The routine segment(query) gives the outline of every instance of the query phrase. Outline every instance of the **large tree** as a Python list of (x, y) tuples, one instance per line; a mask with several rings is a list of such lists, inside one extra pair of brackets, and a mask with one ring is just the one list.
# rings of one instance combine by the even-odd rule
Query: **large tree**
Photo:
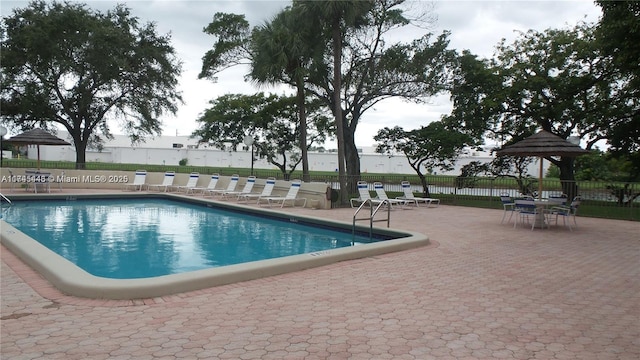
[(640, 106), (637, 105), (640, 101), (640, 1), (607, 1), (599, 0), (595, 2), (602, 8), (603, 14), (597, 28), (596, 34), (603, 52), (613, 58), (614, 64), (619, 70), (629, 78), (628, 86), (624, 90), (630, 100), (636, 104), (636, 111), (630, 115), (634, 120), (621, 123), (611, 127), (608, 136), (609, 151), (615, 156), (631, 162), (635, 168), (640, 168), (640, 158), (637, 154), (640, 150)]
[[(630, 81), (613, 66), (611, 57), (602, 54), (595, 39), (593, 26), (584, 23), (570, 29), (550, 29), (543, 32), (530, 31), (523, 33), (511, 44), (501, 42), (493, 59), (481, 61), (468, 53), (463, 54), (452, 94), (454, 106), (452, 113), (446, 120), (459, 126), (475, 136), (486, 136), (504, 144), (517, 140), (519, 136), (543, 129), (566, 139), (577, 135), (586, 145), (587, 149), (593, 148), (598, 141), (607, 139), (612, 128), (633, 122), (633, 113), (637, 111), (638, 104), (629, 98), (629, 93), (624, 90)], [(567, 194), (575, 192), (570, 187), (574, 180), (573, 167), (574, 158), (549, 158), (545, 159), (560, 168), (560, 179), (565, 181)]]
[[(398, 97), (409, 101), (422, 102), (448, 88), (448, 71), (456, 54), (448, 49), (448, 34), (444, 33), (433, 40), (430, 33), (408, 43), (389, 43), (384, 39), (388, 33), (409, 24), (410, 20), (404, 16), (401, 7), (404, 1), (376, 0), (372, 1), (321, 1), (315, 2), (295, 1), (292, 7), (299, 18), (296, 23), (320, 34), (323, 52), (320, 65), (305, 69), (309, 72), (306, 83), (307, 91), (322, 99), (335, 116), (341, 188), (347, 188), (346, 177), (353, 182), (360, 176), (359, 154), (355, 142), (356, 129), (364, 113), (381, 101), (391, 97)], [(205, 54), (201, 76), (215, 79), (216, 74), (231, 66), (253, 61), (255, 56), (251, 49), (251, 32), (248, 24), (241, 15), (216, 14), (212, 23), (204, 31), (217, 37), (212, 49)], [(292, 79), (283, 77), (280, 82), (294, 86)], [(317, 60), (317, 53), (307, 55)]]
[(37, 126), (54, 129), (54, 124), (60, 124), (70, 133), (76, 148), (76, 168), (84, 168), (86, 151), (88, 142), (112, 137), (108, 120), (115, 120), (130, 136), (133, 142), (140, 141), (145, 136), (161, 133), (160, 116), (166, 113), (175, 113), (182, 96), (175, 90), (181, 66), (170, 43), (170, 37), (158, 35), (153, 23), (141, 24), (122, 4), (105, 13), (93, 11), (83, 4), (36, 1), (23, 9), (16, 9), (11, 16), (2, 19), (0, 59), (2, 71), (1, 106), (1, 117), (22, 130)]
[[(338, 21), (329, 24), (331, 49), (335, 51), (340, 43), (341, 54), (328, 53), (326, 64), (328, 71), (313, 77), (314, 81), (309, 85), (310, 91), (326, 102), (336, 116), (341, 115), (341, 119), (336, 119), (336, 124), (342, 127), (347, 175), (352, 184), (360, 175), (359, 153), (355, 141), (356, 130), (365, 112), (386, 99), (393, 97), (413, 102), (425, 102), (432, 96), (448, 89), (449, 81), (449, 70), (455, 58), (455, 52), (448, 49), (447, 31), (433, 39), (431, 34), (427, 34), (408, 43), (394, 43), (388, 41), (387, 35), (411, 23), (402, 8), (404, 0), (376, 0), (371, 2), (366, 12), (337, 9), (337, 14), (358, 14), (345, 17), (351, 21), (342, 23), (339, 16), (318, 17), (321, 19)], [(344, 2), (343, 6), (360, 7), (359, 2)], [(307, 6), (312, 6), (317, 2), (298, 2)], [(335, 32), (336, 26), (341, 26), (339, 34)], [(332, 9), (327, 5), (329, 15)], [(322, 6), (322, 1), (314, 7)]]
[(302, 174), (303, 181), (309, 181), (309, 168), (307, 150), (307, 125), (306, 92), (305, 85), (311, 68), (318, 63), (313, 58), (322, 53), (320, 37), (318, 33), (299, 21), (300, 16), (295, 14), (291, 8), (287, 8), (275, 16), (270, 22), (258, 27), (253, 30), (251, 43), (253, 58), (251, 68), (250, 77), (260, 84), (279, 84), (283, 82), (295, 85), (299, 123), (299, 147), (301, 151)]
[[(286, 179), (302, 161), (301, 150), (297, 145), (302, 125), (298, 122), (297, 97), (270, 95), (265, 96), (262, 92), (253, 95), (231, 94), (224, 95), (210, 102), (211, 107), (205, 110), (197, 120), (199, 127), (191, 136), (198, 138), (200, 142), (207, 143), (222, 149), (228, 146), (235, 150), (247, 135), (254, 138), (253, 145), (256, 151), (256, 156), (263, 158), (280, 169)], [(327, 134), (334, 133), (323, 105), (317, 101), (307, 101), (308, 112), (307, 122), (304, 126), (307, 138), (304, 143), (309, 147), (325, 141)]]

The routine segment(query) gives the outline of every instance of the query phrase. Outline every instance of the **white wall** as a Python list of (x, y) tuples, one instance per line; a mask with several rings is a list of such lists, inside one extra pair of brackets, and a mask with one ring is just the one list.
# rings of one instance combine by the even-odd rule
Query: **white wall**
[[(249, 168), (251, 164), (251, 150), (225, 151), (203, 147), (194, 148), (196, 141), (183, 136), (175, 137), (167, 136), (159, 137), (147, 142), (131, 146), (126, 136), (116, 135), (115, 141), (108, 142), (102, 152), (88, 150), (86, 154), (86, 162), (124, 163), (178, 165), (181, 160), (187, 158), (188, 165), (213, 167), (217, 168), (230, 167)], [(367, 148), (365, 152), (360, 154), (361, 172), (366, 173), (415, 174), (407, 159), (402, 155), (391, 156), (373, 153), (373, 148)], [(337, 152), (331, 152), (319, 153), (309, 152), (309, 166), (311, 171), (337, 171)], [(62, 161), (75, 161), (76, 155), (74, 146), (40, 146), (40, 156), (41, 160)], [(488, 162), (492, 160), (489, 152), (474, 152), (469, 155), (462, 156), (457, 160), (454, 170), (450, 171), (435, 170), (437, 175), (459, 175), (461, 167), (473, 161)], [(253, 168), (277, 170), (275, 166), (262, 159), (255, 159)], [(539, 165), (537, 159), (529, 166), (529, 175), (538, 177)], [(28, 146), (28, 158), (37, 159), (37, 151), (35, 146)], [(173, 148), (173, 143), (182, 144), (183, 148)], [(544, 162), (544, 172), (548, 167), (550, 162)]]

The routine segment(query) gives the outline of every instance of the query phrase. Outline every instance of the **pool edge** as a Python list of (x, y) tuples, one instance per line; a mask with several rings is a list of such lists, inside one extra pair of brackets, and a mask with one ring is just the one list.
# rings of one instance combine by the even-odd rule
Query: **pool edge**
[[(253, 262), (145, 279), (111, 279), (93, 276), (34, 240), (1, 219), (0, 241), (6, 248), (41, 275), (60, 291), (68, 295), (97, 299), (125, 300), (151, 298), (186, 292), (293, 272), (349, 260), (363, 258), (425, 246), (430, 244), (428, 237), (422, 234), (401, 230), (383, 229), (409, 235), (407, 237), (356, 246)], [(335, 224), (339, 227), (345, 227), (344, 223), (323, 219), (314, 220), (327, 224)], [(286, 214), (287, 217), (311, 218)]]

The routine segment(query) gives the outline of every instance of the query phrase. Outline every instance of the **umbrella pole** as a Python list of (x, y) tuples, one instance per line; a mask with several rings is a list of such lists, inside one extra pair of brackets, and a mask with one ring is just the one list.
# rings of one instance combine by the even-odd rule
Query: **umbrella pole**
[(40, 148), (38, 143), (37, 148), (37, 169), (40, 170)]
[(539, 176), (538, 195), (538, 199), (541, 200), (542, 198), (543, 183), (542, 185), (543, 178), (543, 161), (544, 159), (541, 155), (540, 159), (539, 170)]

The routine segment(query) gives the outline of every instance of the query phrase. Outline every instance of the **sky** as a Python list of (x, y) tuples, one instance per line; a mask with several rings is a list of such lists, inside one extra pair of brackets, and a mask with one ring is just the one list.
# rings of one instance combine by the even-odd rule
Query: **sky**
[[(122, 2), (143, 22), (154, 22), (160, 34), (170, 34), (179, 59), (184, 63), (179, 85), (184, 101), (176, 115), (163, 117), (163, 135), (190, 135), (197, 127), (196, 119), (209, 105), (209, 101), (227, 93), (241, 93), (250, 94), (262, 91), (280, 94), (288, 89), (279, 88), (258, 87), (243, 81), (248, 69), (243, 67), (230, 68), (219, 74), (217, 82), (197, 78), (202, 66), (202, 57), (213, 45), (214, 38), (202, 31), (211, 21), (216, 12), (243, 14), (253, 27), (268, 21), (291, 1), (260, 0), (135, 0)], [(601, 12), (592, 0), (520, 1), (474, 1), (413, 1), (408, 5), (420, 9), (432, 9), (436, 22), (428, 29), (410, 26), (391, 34), (390, 40), (408, 42), (430, 31), (436, 35), (445, 30), (450, 31), (450, 48), (460, 51), (466, 49), (483, 58), (492, 58), (495, 47), (503, 38), (510, 42), (516, 38), (519, 31), (535, 30), (543, 31), (549, 28), (564, 28), (571, 27), (580, 22), (597, 22)], [(367, 147), (374, 145), (373, 137), (381, 128), (399, 126), (408, 131), (438, 120), (451, 111), (451, 104), (447, 94), (431, 98), (426, 104), (417, 105), (396, 99), (388, 99), (378, 104), (363, 115), (356, 131), (356, 146)], [(29, 2), (4, 0), (0, 4), (0, 12), (4, 18), (12, 13), (12, 9), (26, 7)], [(87, 0), (82, 2), (99, 11), (113, 9), (118, 2), (103, 0)], [(122, 129), (112, 126), (112, 133), (123, 134)], [(335, 148), (335, 142), (328, 142), (325, 147)]]

